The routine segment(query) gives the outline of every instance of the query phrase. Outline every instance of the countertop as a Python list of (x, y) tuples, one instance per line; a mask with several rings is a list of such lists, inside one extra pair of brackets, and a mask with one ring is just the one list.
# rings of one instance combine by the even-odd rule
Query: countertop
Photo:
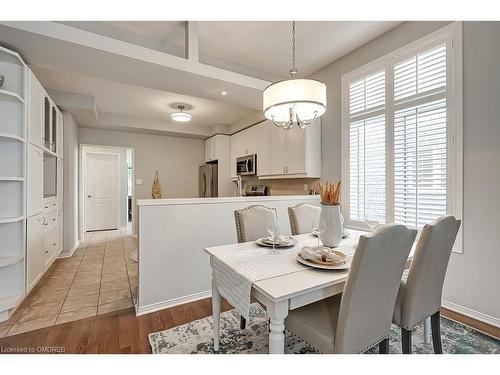
[(175, 205), (198, 204), (230, 203), (239, 202), (266, 202), (273, 201), (294, 200), (301, 199), (307, 201), (319, 201), (319, 195), (284, 195), (280, 196), (254, 196), (232, 197), (199, 198), (184, 198), (162, 199), (143, 199), (137, 200), (137, 206), (162, 206)]

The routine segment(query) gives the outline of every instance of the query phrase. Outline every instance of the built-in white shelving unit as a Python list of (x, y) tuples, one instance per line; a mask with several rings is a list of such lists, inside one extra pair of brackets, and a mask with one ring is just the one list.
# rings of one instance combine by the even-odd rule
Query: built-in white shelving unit
[(0, 321), (7, 319), (10, 313), (22, 300), (26, 293), (25, 261), (26, 257), (26, 173), (27, 129), (26, 118), (27, 68), (24, 62), (16, 52), (0, 47), (0, 73), (6, 77), (4, 83), (0, 90), (0, 240)]

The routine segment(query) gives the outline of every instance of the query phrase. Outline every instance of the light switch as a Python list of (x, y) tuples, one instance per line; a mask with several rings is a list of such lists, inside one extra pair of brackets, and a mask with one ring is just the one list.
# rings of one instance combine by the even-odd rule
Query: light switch
[(142, 179), (136, 179), (136, 185), (142, 185)]

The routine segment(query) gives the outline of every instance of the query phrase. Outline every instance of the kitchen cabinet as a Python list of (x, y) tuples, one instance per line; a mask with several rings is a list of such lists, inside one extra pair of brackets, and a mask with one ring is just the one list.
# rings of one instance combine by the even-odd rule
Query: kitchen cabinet
[(257, 124), (232, 135), (231, 138), (231, 176), (236, 177), (236, 159), (239, 157), (253, 154), (257, 154), (257, 173), (259, 173), (259, 167), (260, 163), (259, 156), (259, 150), (267, 135), (262, 124)]
[(57, 164), (56, 179), (57, 179), (56, 183), (57, 187), (56, 192), (57, 203), (58, 207), (63, 205), (63, 159), (61, 158), (57, 158)]
[(225, 135), (218, 134), (213, 136), (209, 138), (205, 141), (205, 160), (207, 163), (225, 158), (227, 153), (229, 152), (230, 145), (229, 140), (229, 136)]
[(27, 273), (27, 286), (28, 292), (34, 287), (43, 274), (44, 271), (43, 266), (42, 258), (44, 242), (44, 217), (43, 213), (38, 215), (34, 216), (27, 219)]
[(34, 75), (32, 71), (28, 69), (28, 139), (30, 143), (38, 147), (43, 147), (44, 145), (42, 126), (42, 119), (44, 111), (43, 105), (44, 93), (45, 91), (38, 80)]
[(29, 143), (28, 147), (27, 162), (27, 216), (31, 216), (40, 213), (43, 208), (43, 151)]
[(56, 153), (59, 157), (63, 158), (63, 116), (61, 111), (56, 107), (55, 106), (56, 112), (57, 124), (56, 149)]
[(62, 156), (62, 114), (40, 83), (31, 70), (29, 70), (28, 77), (29, 108), (28, 113), (28, 140), (34, 145)]
[(321, 174), (321, 123), (319, 119), (318, 122), (309, 126), (305, 130), (295, 126), (286, 131), (277, 127), (269, 121), (265, 121), (263, 124), (267, 125), (267, 136), (262, 139), (263, 146), (260, 149), (258, 156), (258, 177), (270, 179), (277, 178), (320, 178)]

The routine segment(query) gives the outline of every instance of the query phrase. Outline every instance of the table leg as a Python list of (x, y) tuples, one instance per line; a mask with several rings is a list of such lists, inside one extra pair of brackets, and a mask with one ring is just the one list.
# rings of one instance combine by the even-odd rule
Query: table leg
[(212, 303), (213, 321), (214, 347), (214, 351), (219, 351), (219, 334), (220, 322), (221, 300), (221, 296), (217, 288), (216, 283), (214, 278), (212, 276)]
[(429, 344), (431, 341), (431, 318), (429, 317), (424, 320), (424, 343), (425, 343)]
[(269, 354), (284, 354), (285, 338), (284, 331), (285, 329), (284, 320), (288, 314), (288, 301), (281, 301), (270, 306), (266, 306), (268, 314), (270, 318), (269, 341)]

